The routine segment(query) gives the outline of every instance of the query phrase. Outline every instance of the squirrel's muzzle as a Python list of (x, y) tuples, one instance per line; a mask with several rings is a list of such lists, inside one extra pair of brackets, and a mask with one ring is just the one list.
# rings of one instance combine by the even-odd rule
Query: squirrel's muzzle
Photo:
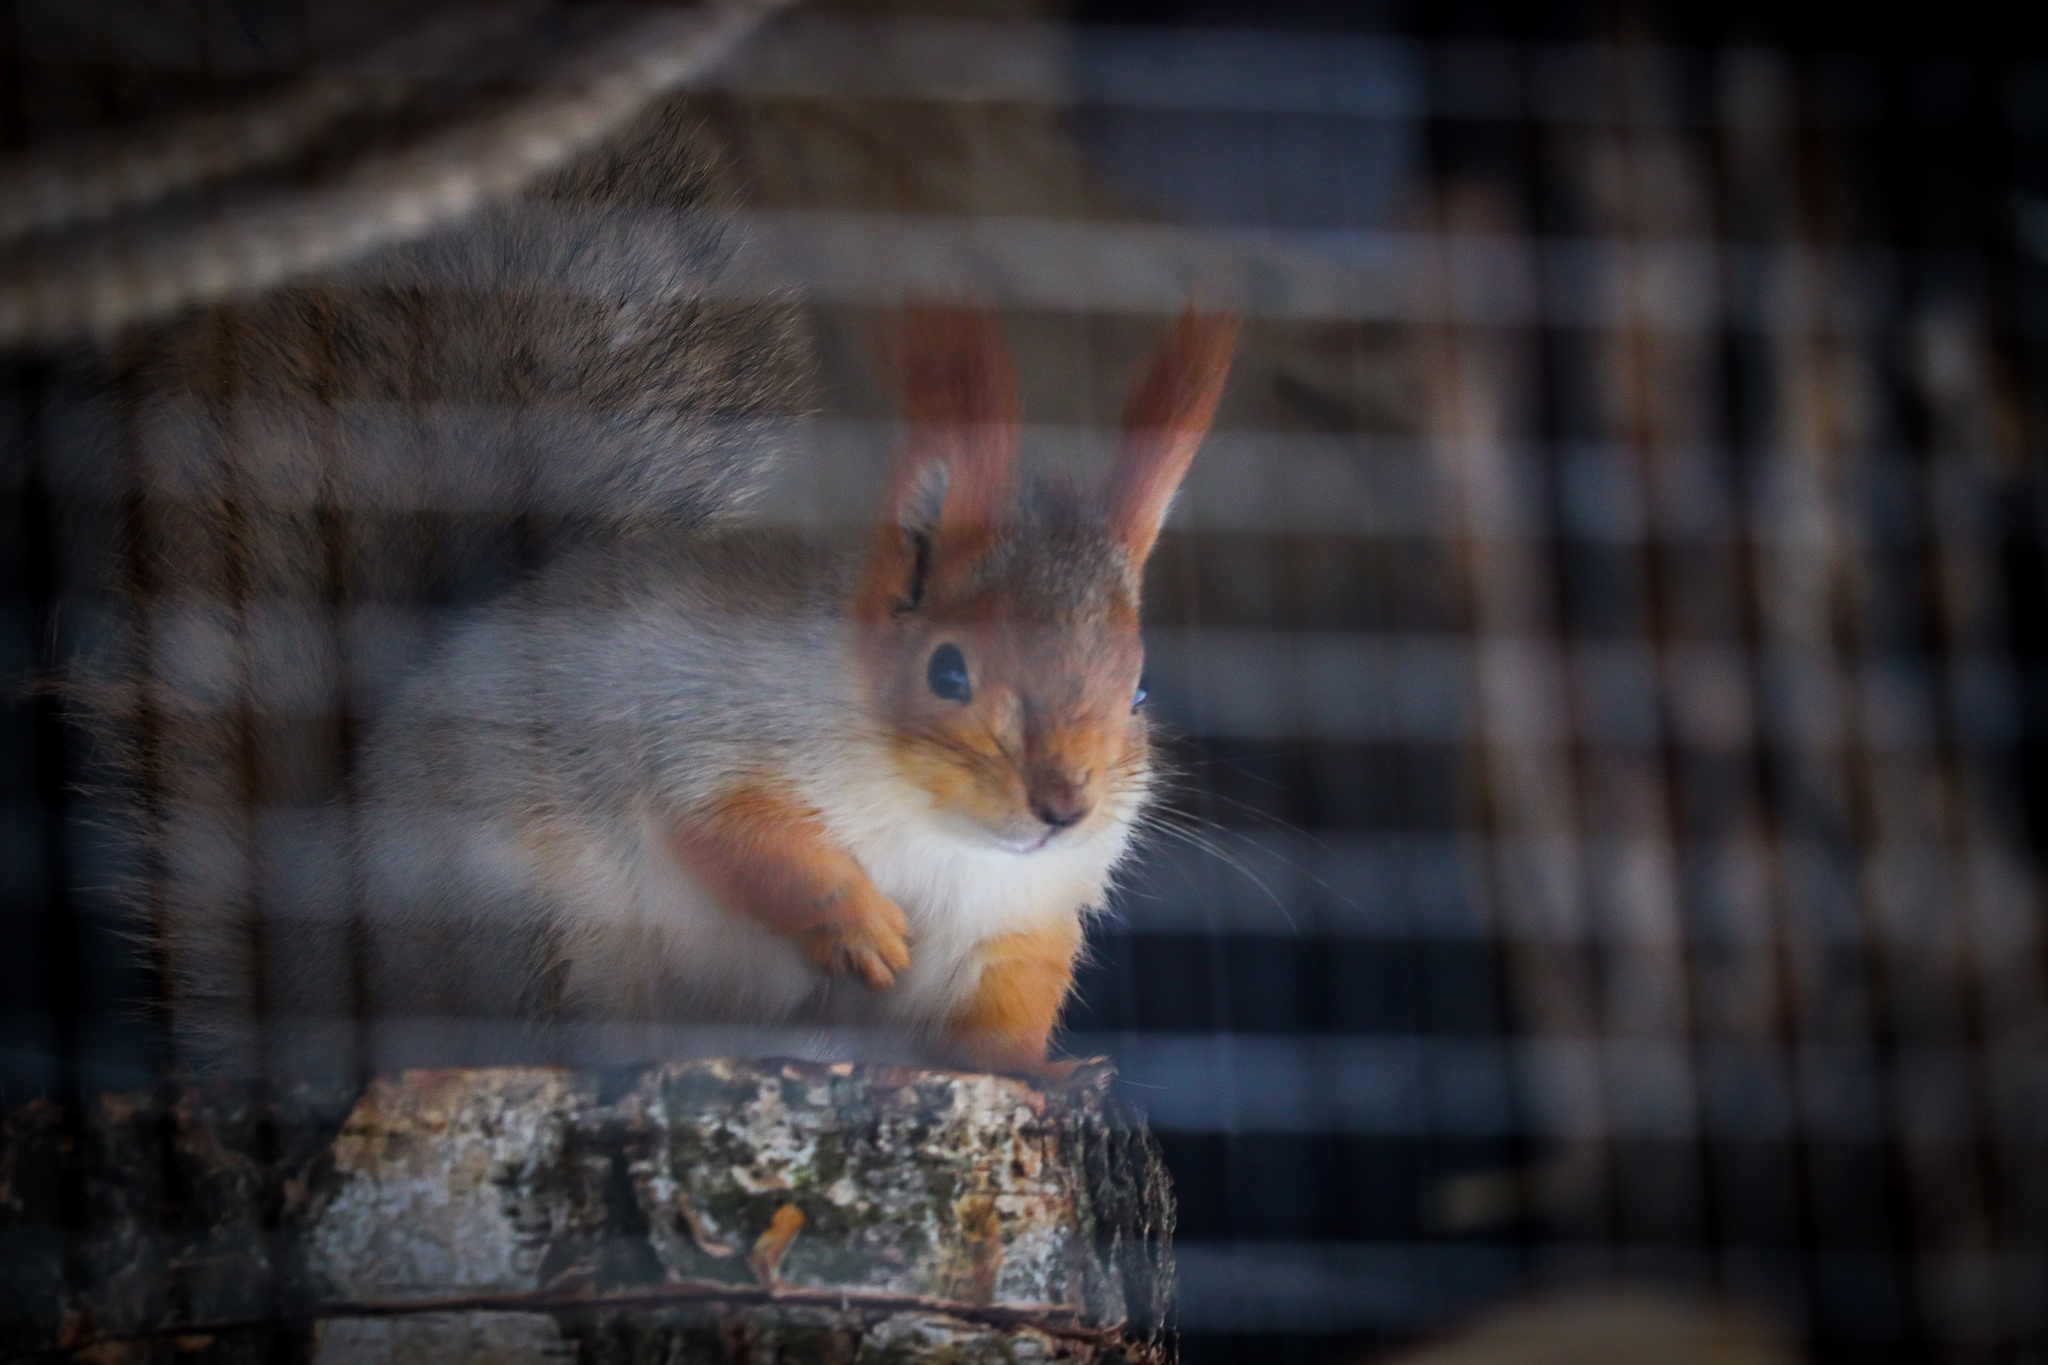
[(1064, 830), (1080, 823), (1092, 811), (1094, 804), (1085, 779), (1078, 781), (1067, 775), (1033, 775), (1028, 787), (1028, 805), (1033, 815), (1053, 831)]

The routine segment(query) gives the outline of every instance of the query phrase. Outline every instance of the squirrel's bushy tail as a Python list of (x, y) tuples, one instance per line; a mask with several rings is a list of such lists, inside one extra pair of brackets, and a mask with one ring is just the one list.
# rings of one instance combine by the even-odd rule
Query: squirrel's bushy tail
[[(618, 33), (577, 49), (596, 73), (568, 93), (611, 90), (606, 134), (540, 168), (490, 165), (523, 117), (502, 81), (442, 81), (370, 108), (328, 109), (340, 95), (271, 96), (312, 131), (284, 157), (266, 143), (245, 159), (265, 204), (288, 204), (304, 176), (303, 219), (320, 218), (321, 165), (440, 167), (487, 190), (464, 216), (422, 225), (405, 194), (350, 198), (375, 245), (256, 293), (239, 286), (186, 292), (201, 305), (166, 323), (119, 332), (103, 352), (52, 366), (50, 482), (110, 525), (111, 624), (77, 666), (74, 691), (109, 744), (136, 899), (165, 933), (151, 933), (171, 959), (259, 950), (266, 904), (303, 880), (275, 831), (345, 817), (355, 748), (398, 678), (432, 646), (451, 611), (511, 587), (530, 566), (574, 540), (704, 525), (732, 513), (765, 481), (800, 405), (805, 352), (794, 306), (722, 286), (733, 250), (720, 213), (719, 169), (685, 97), (618, 70)], [(167, 223), (185, 212), (177, 164), (156, 185), (78, 184), (37, 212), (89, 237), (70, 220), (128, 213), (131, 199), (164, 198)], [(713, 18), (772, 6), (727, 3), (675, 14)], [(174, 959), (163, 974), (189, 991), (206, 984)], [(446, 59), (442, 34), (416, 42), (418, 61)], [(19, 205), (5, 225), (33, 233), (49, 226)], [(527, 8), (575, 27), (577, 6)], [(568, 98), (556, 81), (531, 99)], [(657, 25), (659, 7), (626, 7)]]

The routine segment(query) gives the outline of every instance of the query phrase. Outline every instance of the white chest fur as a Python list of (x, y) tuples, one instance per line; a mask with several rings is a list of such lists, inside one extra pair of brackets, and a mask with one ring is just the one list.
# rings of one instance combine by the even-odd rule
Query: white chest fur
[(1119, 817), (1078, 837), (1060, 839), (1027, 854), (1004, 849), (972, 829), (957, 828), (932, 812), (924, 795), (884, 778), (810, 792), (834, 837), (851, 851), (879, 890), (902, 908), (909, 923), (912, 962), (893, 990), (863, 1009), (836, 990), (835, 1001), (855, 1013), (902, 1022), (937, 1022), (950, 1014), (977, 981), (983, 945), (1004, 935), (1037, 931), (1072, 921), (1104, 899), (1111, 872), (1129, 842), (1130, 822)]
[(877, 995), (855, 980), (825, 978), (790, 939), (720, 905), (676, 858), (661, 821), (649, 818), (625, 840), (629, 852), (609, 876), (574, 876), (567, 897), (584, 930), (571, 954), (571, 993), (593, 1014), (755, 1023), (881, 1025), (922, 1030), (941, 1025), (976, 985), (986, 943), (1008, 934), (1043, 931), (1102, 903), (1112, 869), (1130, 840), (1129, 818), (1114, 818), (1081, 837), (1057, 840), (1031, 853), (1008, 852), (970, 830), (949, 829), (921, 795), (893, 781), (863, 776), (852, 781), (814, 780), (803, 794), (883, 894), (904, 909), (912, 961), (891, 990)]

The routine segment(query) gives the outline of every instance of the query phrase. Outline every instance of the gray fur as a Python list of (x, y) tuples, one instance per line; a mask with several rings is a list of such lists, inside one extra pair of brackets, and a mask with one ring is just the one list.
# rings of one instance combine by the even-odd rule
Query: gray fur
[[(329, 1069), (360, 1049), (380, 1065), (450, 1059), (432, 1050), (457, 1046), (463, 1059), (506, 1055), (446, 1030), (494, 1024), (523, 1054), (593, 1060), (591, 1043), (576, 1044), (560, 1027), (625, 1022), (835, 1026), (888, 1024), (857, 985), (822, 980), (781, 1004), (708, 998), (657, 972), (603, 966), (637, 930), (608, 920), (603, 877), (577, 867), (566, 885), (532, 849), (556, 841), (611, 870), (640, 866), (649, 824), (676, 819), (748, 774), (877, 766), (880, 731), (857, 679), (847, 607), (867, 545), (805, 546), (744, 526), (722, 532), (619, 537), (578, 548), (461, 623), (431, 660), (411, 674), (365, 745), (352, 801), (314, 817), (319, 837), (272, 841), (277, 904), (262, 907), (274, 941), (259, 954), (248, 941), (245, 909), (225, 884), (187, 902), (171, 936), (179, 967), (181, 1026), (198, 1056), (232, 1067)], [(1046, 646), (1082, 657), (1106, 596), (1124, 592), (1124, 566), (1099, 530), (1027, 517), (1001, 540), (986, 562), (1015, 584), (1043, 591), (1025, 628), (1045, 632)], [(916, 1056), (917, 1015), (880, 1039), (819, 1038), (808, 1051)], [(366, 1043), (377, 1025), (425, 1020), (442, 1030), (428, 1039), (387, 1031)], [(631, 1041), (596, 1050), (596, 1061), (638, 1056)], [(1142, 802), (1144, 773), (1132, 773), (1123, 799)], [(338, 1034), (331, 1021), (350, 1017), (366, 1031)]]
[[(718, 216), (717, 166), (697, 140), (688, 106), (672, 99), (524, 196), (341, 276), (298, 285), (140, 337), (126, 349), (100, 427), (108, 458), (75, 477), (131, 499), (130, 537), (117, 572), (129, 599), (121, 630), (80, 667), (78, 693), (121, 770), (136, 903), (190, 1058), (240, 1067), (348, 1066), (373, 1000), (484, 1024), (533, 1018), (546, 929), (538, 906), (493, 903), (484, 934), (470, 915), (408, 922), (375, 912), (418, 901), (400, 874), (452, 861), (403, 825), (421, 801), (407, 744), (371, 741), (399, 693), (418, 701), (430, 684), (401, 682), (438, 651), (446, 666), (566, 581), (546, 564), (655, 563), (677, 537), (731, 520), (770, 475), (801, 410), (806, 356), (793, 307), (713, 303), (702, 296), (733, 250)], [(600, 228), (611, 208), (663, 214), (675, 231), (624, 240)], [(301, 1015), (320, 1055), (293, 1055), (289, 1030), (252, 1028), (254, 1017)], [(478, 672), (455, 689), (470, 700), (516, 679)], [(486, 781), (445, 808), (457, 814), (509, 790)], [(532, 714), (506, 693), (503, 716)]]

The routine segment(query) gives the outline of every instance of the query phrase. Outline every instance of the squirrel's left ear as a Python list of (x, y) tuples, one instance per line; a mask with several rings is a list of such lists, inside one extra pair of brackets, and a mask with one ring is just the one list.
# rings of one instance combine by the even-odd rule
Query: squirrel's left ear
[(891, 473), (884, 518), (857, 600), (857, 612), (871, 620), (918, 607), (929, 576), (975, 559), (996, 539), (1014, 501), (1019, 419), (1013, 368), (995, 317), (987, 310), (962, 304), (906, 308), (893, 346), (904, 416), (904, 437)]
[(980, 552), (999, 529), (1014, 497), (1014, 462), (1020, 430), (1013, 366), (995, 316), (983, 308), (955, 305), (906, 309), (897, 358), (907, 436), (893, 475), (893, 509), (905, 534), (930, 540), (941, 558), (968, 558)]
[(1130, 395), (1124, 408), (1120, 452), (1102, 490), (1102, 502), (1111, 533), (1123, 544), (1134, 572), (1143, 565), (1153, 546), (1170, 503), (1212, 421), (1232, 359), (1237, 326), (1235, 318), (1200, 316), (1191, 309), (1182, 316), (1169, 340)]

